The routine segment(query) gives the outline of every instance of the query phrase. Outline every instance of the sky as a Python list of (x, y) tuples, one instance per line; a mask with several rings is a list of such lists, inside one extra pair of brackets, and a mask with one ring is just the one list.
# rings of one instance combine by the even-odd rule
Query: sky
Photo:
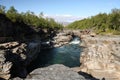
[(6, 9), (9, 9), (10, 6), (14, 6), (18, 11), (19, 12), (25, 12), (29, 10), (33, 12), (37, 15), (42, 12), (43, 12), (44, 16), (47, 17), (51, 17), (55, 19), (57, 21), (70, 22), (81, 19), (96, 15), (96, 14), (101, 13), (110, 13), (111, 9), (117, 8), (120, 9), (120, 0), (0, 0), (0, 5), (2, 5), (6, 6)]

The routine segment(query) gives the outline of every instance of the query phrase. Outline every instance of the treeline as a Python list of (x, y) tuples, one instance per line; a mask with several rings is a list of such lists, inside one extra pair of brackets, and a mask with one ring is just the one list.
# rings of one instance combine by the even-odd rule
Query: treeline
[(62, 25), (57, 23), (58, 22), (53, 21), (55, 20), (51, 18), (43, 18), (43, 13), (40, 13), (39, 16), (35, 15), (34, 12), (29, 11), (25, 12), (23, 12), (19, 13), (12, 5), (7, 11), (5, 7), (6, 6), (0, 5), (0, 13), (5, 14), (11, 21), (16, 22), (24, 22), (26, 24), (34, 27), (37, 28), (47, 29), (50, 28), (58, 30), (58, 29), (62, 29), (63, 26)]
[(29, 11), (25, 12), (20, 12), (22, 13), (18, 12), (12, 5), (7, 11), (5, 7), (6, 6), (0, 5), (0, 42), (17, 41), (15, 40), (20, 41), (18, 40), (22, 41), (26, 41), (38, 39), (45, 41), (46, 40), (51, 40), (56, 34), (60, 29), (61, 31), (63, 27), (64, 26), (54, 21), (54, 19), (50, 18), (44, 18), (44, 17), (43, 13), (40, 13), (39, 16), (35, 15), (34, 12)]
[(90, 17), (91, 18), (87, 18), (77, 21), (76, 21), (67, 26), (67, 28), (74, 29), (89, 29), (94, 31), (98, 33), (107, 33), (120, 34), (120, 9), (113, 9), (112, 8), (111, 13), (108, 14), (104, 13), (99, 13), (98, 15)]

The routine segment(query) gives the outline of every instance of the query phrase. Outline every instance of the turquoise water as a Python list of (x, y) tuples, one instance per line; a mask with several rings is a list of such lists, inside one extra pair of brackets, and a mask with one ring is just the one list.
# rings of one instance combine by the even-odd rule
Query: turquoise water
[[(48, 61), (48, 64), (63, 64), (70, 67), (77, 66), (79, 66), (79, 61), (80, 55), (79, 57), (80, 53), (80, 50), (79, 45), (69, 44), (70, 45), (66, 45), (58, 48), (55, 48), (49, 51), (50, 54), (53, 54), (52, 59)], [(47, 53), (47, 51), (43, 51), (46, 53)]]
[(54, 64), (62, 64), (69, 67), (73, 67), (80, 66), (80, 61), (79, 63), (81, 49), (78, 42), (79, 40), (80, 42), (79, 38), (74, 38), (72, 42), (71, 40), (71, 43), (57, 48), (47, 49), (48, 50), (43, 50), (39, 53), (38, 57), (31, 65), (31, 69), (33, 69), (41, 67), (48, 66)]

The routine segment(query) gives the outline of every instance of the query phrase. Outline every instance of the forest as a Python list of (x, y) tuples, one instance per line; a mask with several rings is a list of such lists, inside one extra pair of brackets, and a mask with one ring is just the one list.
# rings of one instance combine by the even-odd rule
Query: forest
[(61, 31), (63, 29), (63, 25), (56, 22), (54, 19), (50, 18), (45, 18), (42, 12), (41, 11), (39, 15), (37, 15), (33, 12), (29, 11), (23, 12), (19, 12), (13, 7), (15, 6), (12, 6), (8, 9), (6, 9), (6, 7), (2, 5), (0, 5), (0, 37), (6, 37), (5, 39), (0, 41), (0, 42), (4, 42), (17, 40), (26, 41), (26, 39), (29, 40), (31, 40), (32, 37), (36, 37), (34, 36), (37, 35), (39, 36), (41, 40), (46, 40), (50, 39), (55, 36), (57, 32)]
[(88, 29), (93, 31), (99, 34), (104, 34), (109, 33), (116, 34), (120, 34), (120, 9), (116, 9), (116, 7), (114, 10), (113, 8), (109, 14), (105, 13), (100, 13), (94, 16), (91, 16), (91, 17), (76, 21), (68, 25), (67, 28), (72, 29), (82, 29), (83, 30)]
[(63, 26), (60, 24), (56, 22), (55, 21), (54, 19), (50, 18), (43, 18), (43, 14), (44, 13), (40, 12), (39, 16), (35, 15), (35, 13), (28, 10), (27, 12), (23, 12), (19, 13), (14, 7), (15, 6), (11, 6), (7, 11), (6, 8), (6, 7), (2, 5), (0, 5), (0, 13), (5, 15), (13, 22), (23, 22), (28, 25), (31, 26), (38, 28), (46, 29), (51, 28), (58, 29), (62, 29)]

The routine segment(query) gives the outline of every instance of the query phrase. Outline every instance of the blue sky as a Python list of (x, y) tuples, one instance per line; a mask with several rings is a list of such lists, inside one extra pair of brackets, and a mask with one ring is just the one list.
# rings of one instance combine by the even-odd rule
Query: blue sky
[(7, 10), (10, 6), (14, 6), (19, 12), (25, 12), (29, 10), (35, 12), (35, 14), (40, 14), (38, 13), (43, 12), (45, 15), (46, 16), (55, 18), (64, 17), (60, 19), (64, 19), (65, 17), (69, 18), (67, 17), (72, 17), (71, 20), (74, 18), (78, 19), (81, 18), (92, 16), (97, 14), (101, 12), (101, 13), (105, 12), (108, 13), (112, 10), (111, 9), (115, 8), (119, 8), (120, 10), (120, 0), (0, 0), (0, 4), (6, 6)]

